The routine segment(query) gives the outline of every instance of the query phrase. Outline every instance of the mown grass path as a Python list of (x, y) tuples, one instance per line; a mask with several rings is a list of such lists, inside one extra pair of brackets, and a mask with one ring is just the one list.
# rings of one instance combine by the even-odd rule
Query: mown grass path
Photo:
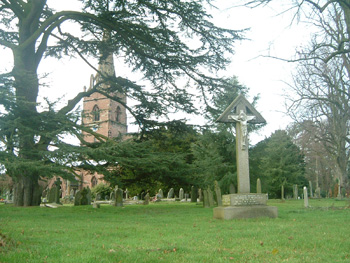
[(330, 199), (310, 200), (311, 209), (304, 209), (302, 200), (294, 200), (283, 202), (271, 200), (268, 205), (278, 206), (280, 216), (276, 219), (265, 218), (225, 221), (213, 219), (213, 209), (204, 209), (201, 205), (178, 203), (158, 203), (147, 206), (137, 205), (120, 208), (105, 205), (98, 209), (94, 209), (90, 206), (66, 206), (54, 209), (36, 207), (20, 208), (7, 205), (0, 205), (0, 262), (153, 262), (350, 262), (350, 231), (349, 222), (350, 216), (349, 201), (338, 201)]

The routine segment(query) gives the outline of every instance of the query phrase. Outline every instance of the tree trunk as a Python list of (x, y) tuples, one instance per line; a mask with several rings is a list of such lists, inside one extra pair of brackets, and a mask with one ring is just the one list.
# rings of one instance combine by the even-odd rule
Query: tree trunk
[(21, 175), (16, 177), (14, 181), (14, 205), (17, 206), (36, 206), (40, 205), (42, 192), (42, 188), (38, 183), (38, 178), (35, 176), (25, 176)]

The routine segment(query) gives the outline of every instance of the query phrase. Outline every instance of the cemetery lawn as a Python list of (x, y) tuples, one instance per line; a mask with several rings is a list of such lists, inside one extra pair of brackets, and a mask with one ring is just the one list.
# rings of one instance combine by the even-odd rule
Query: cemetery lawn
[(121, 208), (104, 205), (99, 209), (94, 209), (90, 206), (65, 206), (55, 209), (36, 207), (14, 207), (10, 205), (0, 205), (0, 262), (50, 262), (193, 262), (350, 262), (350, 229), (349, 225), (350, 213), (349, 201), (338, 201), (331, 199), (309, 200), (311, 208), (303, 209), (303, 200), (292, 200), (284, 202), (277, 200), (270, 200), (269, 205), (278, 206), (279, 217), (275, 219), (266, 218), (225, 221), (213, 218), (213, 210), (191, 203), (157, 203), (146, 206), (134, 205)]

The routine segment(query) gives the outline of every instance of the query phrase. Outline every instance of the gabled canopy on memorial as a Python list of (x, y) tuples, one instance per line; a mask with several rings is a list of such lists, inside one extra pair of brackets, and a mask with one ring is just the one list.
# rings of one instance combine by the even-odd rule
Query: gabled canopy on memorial
[(248, 122), (250, 123), (257, 124), (262, 123), (266, 123), (266, 121), (262, 116), (247, 100), (244, 96), (240, 94), (227, 108), (216, 121), (217, 122), (228, 123), (232, 123), (237, 122), (233, 119), (228, 117), (231, 115), (239, 115), (240, 111), (240, 110), (244, 110), (247, 116), (252, 116), (256, 117)]

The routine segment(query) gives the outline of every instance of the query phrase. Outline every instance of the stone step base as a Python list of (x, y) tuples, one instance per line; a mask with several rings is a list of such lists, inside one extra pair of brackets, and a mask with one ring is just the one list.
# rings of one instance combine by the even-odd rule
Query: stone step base
[(214, 217), (214, 218), (219, 219), (229, 220), (234, 219), (253, 218), (264, 217), (277, 218), (278, 216), (278, 211), (277, 207), (271, 206), (259, 205), (255, 205), (257, 206), (233, 206), (217, 207), (213, 209)]

